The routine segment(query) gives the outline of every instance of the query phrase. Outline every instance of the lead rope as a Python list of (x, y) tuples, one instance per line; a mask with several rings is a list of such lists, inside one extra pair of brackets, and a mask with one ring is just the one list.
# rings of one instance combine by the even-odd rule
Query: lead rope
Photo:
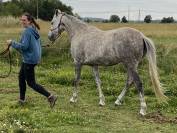
[[(7, 53), (7, 55), (9, 59), (9, 70), (7, 74), (8, 75), (0, 75), (0, 78), (5, 78), (9, 77), (10, 73), (11, 75), (12, 67), (12, 59), (10, 49), (10, 45), (8, 45), (8, 46), (5, 50), (0, 53), (0, 56), (5, 56)], [(55, 43), (55, 41), (52, 41), (52, 42), (46, 45), (42, 45), (42, 47), (45, 47), (43, 48), (48, 47), (49, 47)], [(57, 40), (60, 36), (62, 34), (59, 34), (56, 39)]]
[(0, 56), (3, 56), (7, 54), (9, 59), (9, 73), (8, 71), (7, 75), (0, 75), (0, 78), (5, 78), (9, 77), (10, 73), (11, 75), (12, 67), (12, 62), (11, 58), (10, 45), (8, 45), (7, 49), (6, 49), (0, 53)]
[(57, 39), (62, 35), (60, 33), (56, 38), (55, 40), (50, 43), (45, 45), (41, 45), (41, 47), (45, 47), (43, 48), (48, 47), (49, 47), (54, 44)]

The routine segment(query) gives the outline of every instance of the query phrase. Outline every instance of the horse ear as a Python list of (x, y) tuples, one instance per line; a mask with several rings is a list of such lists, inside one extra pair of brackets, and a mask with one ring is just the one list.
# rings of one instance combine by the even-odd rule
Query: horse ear
[(56, 8), (55, 10), (55, 14), (57, 17), (58, 13), (58, 10)]
[(60, 15), (61, 11), (58, 9), (55, 10), (55, 14), (57, 17), (59, 13)]
[(58, 9), (58, 13), (62, 13), (61, 10)]

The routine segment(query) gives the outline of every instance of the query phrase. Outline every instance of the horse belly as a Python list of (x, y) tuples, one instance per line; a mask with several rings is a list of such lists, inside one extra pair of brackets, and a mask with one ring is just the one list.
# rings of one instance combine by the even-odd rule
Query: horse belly
[(121, 62), (116, 56), (104, 55), (106, 56), (89, 56), (89, 58), (86, 58), (83, 64), (88, 65), (95, 65), (104, 66), (108, 66), (117, 64)]

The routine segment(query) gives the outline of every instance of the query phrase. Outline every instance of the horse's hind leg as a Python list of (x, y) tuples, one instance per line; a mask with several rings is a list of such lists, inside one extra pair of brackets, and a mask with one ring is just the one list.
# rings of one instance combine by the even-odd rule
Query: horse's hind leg
[(138, 89), (140, 101), (140, 114), (144, 116), (146, 114), (146, 110), (147, 108), (146, 103), (144, 97), (144, 90), (142, 84), (142, 83), (138, 74), (136, 71), (137, 70), (131, 69), (132, 77), (133, 75), (133, 80), (137, 89)]
[(73, 102), (77, 102), (78, 89), (77, 88), (78, 85), (80, 80), (81, 71), (82, 65), (78, 64), (76, 64), (75, 67), (75, 78), (73, 83), (74, 85), (74, 90), (73, 88), (74, 91), (72, 97), (70, 98), (70, 102), (75, 103)]
[(130, 69), (127, 69), (127, 79), (126, 84), (120, 95), (118, 97), (116, 101), (115, 100), (115, 105), (121, 105), (124, 97), (131, 84), (133, 83), (133, 79)]
[(98, 91), (99, 91), (99, 97), (100, 99), (99, 104), (100, 106), (104, 106), (105, 104), (105, 98), (102, 92), (101, 85), (101, 81), (99, 76), (98, 67), (99, 66), (93, 66), (93, 71), (96, 83)]

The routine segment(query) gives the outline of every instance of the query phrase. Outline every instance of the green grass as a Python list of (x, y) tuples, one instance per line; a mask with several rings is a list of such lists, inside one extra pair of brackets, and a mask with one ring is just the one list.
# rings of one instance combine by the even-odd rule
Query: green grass
[[(43, 56), (41, 64), (36, 69), (37, 78), (36, 80), (51, 92), (58, 95), (58, 100), (54, 109), (50, 109), (46, 98), (40, 95), (29, 88), (27, 88), (27, 103), (23, 106), (18, 105), (17, 101), (19, 93), (18, 86), (18, 73), (20, 65), (20, 55), (14, 50), (12, 50), (13, 58), (13, 70), (9, 78), (0, 79), (0, 132), (14, 132), (18, 133), (22, 132), (47, 133), (118, 133), (150, 133), (148, 132), (156, 133), (163, 132), (174, 133), (177, 129), (176, 124), (167, 122), (163, 123), (158, 123), (150, 119), (143, 118), (138, 115), (140, 105), (137, 91), (133, 86), (125, 97), (122, 107), (114, 107), (114, 102), (124, 86), (126, 78), (125, 70), (122, 65), (107, 67), (100, 67), (100, 74), (102, 82), (103, 90), (106, 100), (106, 107), (100, 107), (98, 105), (99, 99), (91, 68), (87, 66), (83, 67), (81, 79), (79, 87), (79, 96), (78, 103), (74, 104), (70, 104), (69, 101), (73, 89), (72, 84), (74, 77), (74, 68), (69, 51), (69, 42), (65, 34), (55, 45), (50, 48), (43, 49)], [(148, 108), (147, 113), (155, 112), (159, 110), (166, 116), (170, 118), (176, 117), (177, 109), (177, 68), (176, 53), (177, 49), (176, 45), (177, 39), (176, 24), (171, 25), (161, 24), (102, 24), (94, 23), (96, 26), (105, 30), (126, 26), (133, 27), (140, 30), (153, 40), (155, 42), (157, 50), (157, 58), (161, 82), (163, 83), (166, 90), (165, 94), (170, 98), (168, 104), (158, 104), (154, 95), (148, 71), (148, 64), (146, 59), (139, 65), (139, 71), (145, 90), (145, 97)], [(20, 27), (8, 28), (2, 27), (0, 35), (0, 50), (4, 49), (4, 43), (6, 39), (12, 38), (19, 40)], [(0, 74), (5, 74), (8, 70), (8, 64), (3, 59), (5, 58), (0, 58), (0, 66), (4, 68), (0, 70)], [(43, 44), (47, 43), (47, 29), (42, 28), (41, 34)], [(49, 24), (45, 22), (41, 22), (43, 27), (49, 26)]]

